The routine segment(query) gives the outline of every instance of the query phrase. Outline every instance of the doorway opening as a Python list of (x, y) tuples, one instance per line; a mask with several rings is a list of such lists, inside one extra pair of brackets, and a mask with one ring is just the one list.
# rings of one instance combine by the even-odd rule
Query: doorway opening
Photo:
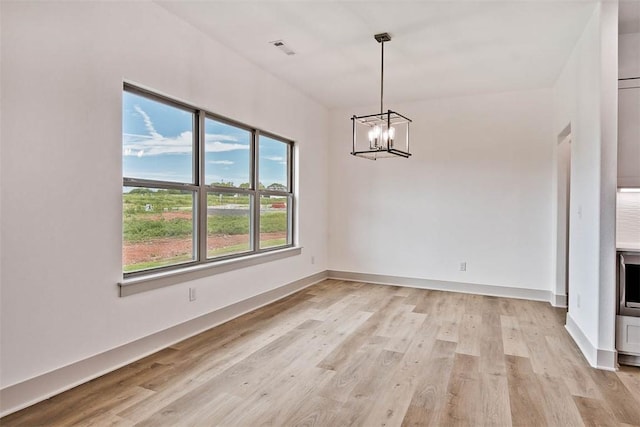
[(570, 125), (558, 135), (557, 154), (557, 180), (556, 184), (557, 204), (556, 221), (557, 225), (556, 248), (556, 277), (555, 306), (568, 307), (569, 285), (570, 222), (571, 167), (571, 132)]

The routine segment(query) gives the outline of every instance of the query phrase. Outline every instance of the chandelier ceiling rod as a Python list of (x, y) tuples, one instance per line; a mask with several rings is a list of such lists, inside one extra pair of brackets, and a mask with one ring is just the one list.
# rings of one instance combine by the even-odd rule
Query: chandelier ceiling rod
[(380, 98), (380, 111), (382, 115), (384, 110), (383, 111), (384, 82), (384, 41), (382, 41), (381, 44), (381, 77)]
[(390, 34), (386, 33), (375, 34), (374, 37), (381, 45), (381, 70), (380, 105), (380, 113), (383, 114), (384, 112), (383, 106), (384, 86), (384, 43), (391, 40)]

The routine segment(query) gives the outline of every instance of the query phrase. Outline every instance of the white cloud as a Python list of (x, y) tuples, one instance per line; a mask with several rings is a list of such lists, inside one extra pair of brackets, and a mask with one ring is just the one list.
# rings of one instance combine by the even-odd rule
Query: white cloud
[[(126, 156), (151, 156), (165, 154), (192, 154), (193, 133), (190, 131), (185, 131), (174, 137), (164, 137), (155, 131), (150, 119), (148, 128), (151, 135), (123, 134), (123, 154)], [(205, 137), (205, 152), (222, 152), (238, 150), (248, 150), (250, 145), (233, 142), (237, 139), (227, 135), (219, 135), (207, 134)]]
[(235, 137), (229, 135), (219, 134), (205, 134), (205, 141), (236, 141), (239, 140)]
[[(140, 157), (145, 156), (152, 156), (166, 154), (192, 154), (193, 136), (192, 131), (185, 131), (176, 136), (170, 137), (166, 137), (157, 132), (151, 118), (140, 106), (136, 105), (134, 109), (142, 117), (145, 127), (149, 133), (148, 135), (136, 134), (123, 134), (123, 155)], [(237, 138), (229, 135), (209, 134), (205, 134), (205, 152), (220, 152), (249, 149), (249, 144), (241, 144), (236, 142)]]
[(130, 134), (123, 134), (123, 145), (124, 155), (133, 155), (141, 157), (141, 151), (144, 156), (151, 156), (163, 154), (190, 154), (192, 151), (192, 131), (186, 131), (175, 137), (166, 138), (157, 133), (151, 138), (145, 136)]
[(287, 162), (285, 158), (281, 156), (266, 156), (265, 159), (276, 162), (280, 164), (285, 165), (287, 164)]
[(250, 148), (249, 144), (245, 144), (237, 143), (238, 139), (234, 137), (229, 135), (213, 134), (205, 134), (205, 152), (221, 152), (239, 150), (247, 150)]
[(231, 165), (235, 163), (235, 162), (228, 160), (216, 160), (214, 161), (209, 161), (208, 163), (212, 164), (227, 165)]
[(133, 107), (143, 118), (144, 123), (152, 138), (155, 139), (162, 139), (163, 137), (162, 135), (157, 132), (150, 117), (142, 108), (137, 105)]
[(132, 138), (149, 139), (153, 139), (153, 136), (149, 135), (133, 134), (124, 134), (127, 136)]
[(207, 141), (205, 138), (205, 152), (221, 152), (239, 150), (249, 150), (249, 144), (227, 143), (219, 141)]

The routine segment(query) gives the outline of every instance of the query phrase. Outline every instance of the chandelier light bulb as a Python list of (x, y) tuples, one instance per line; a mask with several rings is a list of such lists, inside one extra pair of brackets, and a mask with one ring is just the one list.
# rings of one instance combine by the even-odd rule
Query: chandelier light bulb
[(390, 127), (388, 131), (388, 135), (390, 140), (393, 140), (395, 137), (395, 129), (394, 127)]
[(379, 140), (381, 132), (381, 128), (377, 125), (375, 126), (369, 130), (368, 135), (371, 149), (372, 148), (378, 148), (379, 146)]
[(386, 140), (386, 144), (388, 148), (393, 148), (395, 136), (395, 128), (393, 127), (389, 127), (388, 132), (388, 139)]

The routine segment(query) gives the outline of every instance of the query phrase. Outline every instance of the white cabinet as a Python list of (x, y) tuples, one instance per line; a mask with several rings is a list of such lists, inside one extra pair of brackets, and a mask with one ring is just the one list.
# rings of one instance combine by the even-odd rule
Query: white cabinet
[(620, 353), (636, 355), (640, 355), (640, 317), (622, 316), (617, 316), (616, 335), (616, 348)]
[(640, 79), (620, 80), (618, 119), (618, 187), (640, 187)]

